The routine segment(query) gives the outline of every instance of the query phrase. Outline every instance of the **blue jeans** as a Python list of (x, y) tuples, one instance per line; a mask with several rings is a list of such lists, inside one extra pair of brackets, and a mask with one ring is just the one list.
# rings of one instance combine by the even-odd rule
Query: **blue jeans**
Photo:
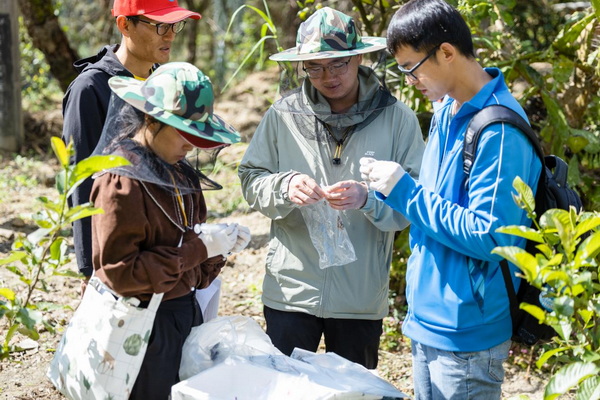
[(492, 400), (501, 398), (501, 387), (504, 377), (503, 362), (507, 359), (512, 340), (509, 340), (489, 349), (476, 352), (456, 352), (440, 350), (424, 345), (412, 340), (413, 376), (415, 400), (448, 400), (452, 399), (459, 400), (479, 399)]

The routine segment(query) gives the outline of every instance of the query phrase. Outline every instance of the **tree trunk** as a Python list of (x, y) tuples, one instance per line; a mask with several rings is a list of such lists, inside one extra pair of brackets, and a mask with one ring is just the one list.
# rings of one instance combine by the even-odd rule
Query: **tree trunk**
[(208, 23), (202, 19), (207, 19), (205, 13), (207, 10), (211, 0), (187, 0), (182, 3), (190, 10), (200, 13), (203, 17), (200, 21), (191, 20), (187, 23), (185, 30), (187, 45), (187, 62), (196, 65), (198, 51), (197, 50), (197, 39), (200, 27), (199, 24)]
[(20, 0), (19, 4), (27, 30), (32, 40), (33, 45), (43, 53), (50, 67), (51, 74), (57, 79), (62, 90), (65, 91), (72, 80), (77, 76), (77, 71), (73, 68), (73, 63), (79, 58), (76, 51), (70, 47), (69, 42), (59, 23), (58, 19), (54, 12), (54, 7), (51, 1), (45, 0)]
[(0, 149), (13, 152), (18, 151), (23, 142), (24, 137), (21, 105), (19, 61), (18, 9), (15, 3), (4, 2), (0, 4)]

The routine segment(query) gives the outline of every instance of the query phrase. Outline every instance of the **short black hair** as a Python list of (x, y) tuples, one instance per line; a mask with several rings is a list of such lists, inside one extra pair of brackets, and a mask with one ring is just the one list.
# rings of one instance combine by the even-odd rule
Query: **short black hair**
[(456, 9), (442, 0), (410, 0), (395, 13), (389, 25), (387, 33), (387, 43), (388, 49), (393, 55), (400, 47), (409, 46), (416, 51), (430, 51), (437, 46), (445, 42), (452, 44), (466, 57), (475, 57), (471, 33), (464, 19)]

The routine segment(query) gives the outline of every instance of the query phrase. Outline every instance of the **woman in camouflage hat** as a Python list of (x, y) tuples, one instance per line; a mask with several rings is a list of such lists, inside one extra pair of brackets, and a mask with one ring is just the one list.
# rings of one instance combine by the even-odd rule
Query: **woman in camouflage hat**
[(94, 274), (119, 295), (138, 298), (142, 303), (148, 301), (154, 293), (164, 293), (163, 301), (157, 312), (146, 355), (129, 399), (167, 399), (172, 386), (180, 380), (178, 374), (183, 343), (193, 327), (202, 323), (202, 314), (195, 297), (195, 289), (207, 287), (216, 277), (225, 263), (225, 255), (242, 250), (250, 240), (249, 229), (235, 224), (205, 224), (207, 211), (201, 187), (220, 187), (186, 161), (187, 153), (196, 147), (217, 148), (239, 141), (239, 133), (212, 113), (213, 93), (209, 78), (189, 63), (169, 63), (159, 67), (145, 82), (123, 76), (111, 78), (109, 84), (114, 94), (101, 141), (95, 153), (120, 155), (129, 160), (131, 165), (107, 171), (95, 177), (91, 198), (95, 206), (103, 209), (104, 213), (92, 216)]

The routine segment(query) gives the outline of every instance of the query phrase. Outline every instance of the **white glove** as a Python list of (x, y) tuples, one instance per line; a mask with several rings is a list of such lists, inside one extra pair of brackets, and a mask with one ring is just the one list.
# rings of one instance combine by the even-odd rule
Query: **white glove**
[(232, 253), (237, 253), (244, 249), (249, 243), (251, 238), (251, 234), (249, 228), (238, 224), (238, 232), (237, 239), (234, 245), (230, 251)]
[(405, 173), (405, 172), (401, 165), (395, 162), (389, 161), (378, 161), (372, 158), (364, 157), (360, 159), (361, 168), (360, 166), (361, 178), (367, 181), (371, 189), (381, 193), (387, 197), (391, 192), (395, 186)]
[(229, 253), (236, 242), (238, 234), (237, 224), (212, 224), (205, 223), (194, 226), (194, 231), (203, 242), (207, 250), (207, 256), (210, 258), (219, 255), (224, 255)]
[(369, 181), (369, 175), (372, 169), (373, 163), (377, 161), (377, 160), (371, 157), (362, 157), (359, 161), (360, 165), (361, 179), (365, 181)]

